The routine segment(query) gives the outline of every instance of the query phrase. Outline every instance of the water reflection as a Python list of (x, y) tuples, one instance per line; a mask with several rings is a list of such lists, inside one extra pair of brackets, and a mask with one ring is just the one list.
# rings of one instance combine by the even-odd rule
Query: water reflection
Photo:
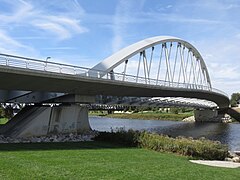
[(168, 135), (176, 137), (177, 136), (190, 136), (196, 138), (203, 137), (207, 137), (215, 140), (219, 139), (218, 137), (222, 136), (227, 137), (228, 127), (229, 129), (228, 124), (216, 123), (179, 123), (181, 124), (177, 124), (169, 126), (164, 128), (160, 127), (156, 128), (152, 128), (149, 130), (159, 133), (168, 134)]
[(178, 136), (195, 137), (193, 138), (205, 137), (212, 140), (217, 140), (223, 143), (228, 145), (231, 150), (240, 150), (240, 132), (239, 134), (240, 124), (238, 123), (234, 124), (234, 123), (230, 124), (220, 123), (190, 123), (184, 122), (168, 121), (146, 120), (137, 120), (121, 119), (117, 119), (101, 117), (90, 117), (90, 122), (92, 129), (100, 131), (111, 131), (111, 129), (123, 128), (127, 130), (129, 129), (140, 130), (145, 130), (162, 134), (166, 134), (174, 137)]

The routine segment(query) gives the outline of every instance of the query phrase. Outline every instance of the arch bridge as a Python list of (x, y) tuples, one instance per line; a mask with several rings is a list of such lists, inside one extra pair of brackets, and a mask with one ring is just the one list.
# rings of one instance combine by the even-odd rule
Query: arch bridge
[[(1, 86), (0, 95), (0, 101), (4, 106), (8, 103), (33, 103), (37, 104), (56, 103), (60, 104), (69, 103), (91, 104), (106, 105), (140, 106), (167, 107), (177, 106), (192, 107), (196, 109), (227, 109), (229, 105), (229, 98), (225, 93), (212, 87), (210, 77), (205, 63), (201, 55), (195, 47), (188, 42), (175, 37), (163, 36), (158, 36), (140, 41), (125, 48), (117, 52), (104, 60), (92, 68), (88, 68), (64, 64), (5, 54), (0, 54), (0, 82)], [(54, 125), (48, 122), (47, 133), (51, 132)], [(100, 96), (108, 97), (108, 102), (106, 99), (96, 98)], [(81, 120), (77, 120), (71, 123), (79, 124)], [(85, 127), (89, 126), (88, 120), (85, 120)], [(70, 109), (61, 111), (71, 112)], [(82, 128), (76, 125), (77, 130)], [(58, 128), (62, 131), (63, 127)], [(49, 110), (50, 115), (53, 112)], [(57, 125), (62, 126), (62, 124)]]

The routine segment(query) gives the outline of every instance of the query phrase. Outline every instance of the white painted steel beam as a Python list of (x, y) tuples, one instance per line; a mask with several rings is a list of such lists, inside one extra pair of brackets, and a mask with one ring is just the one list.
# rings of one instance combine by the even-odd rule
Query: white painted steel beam
[(119, 51), (105, 59), (89, 70), (89, 72), (92, 76), (96, 75), (96, 71), (100, 71), (100, 76), (103, 76), (121, 64), (125, 61), (129, 59), (133, 56), (144, 51), (144, 50), (159, 44), (163, 44), (169, 42), (178, 42), (185, 47), (192, 50), (193, 54), (196, 58), (200, 60), (201, 68), (206, 73), (206, 77), (207, 81), (211, 88), (211, 83), (209, 74), (205, 63), (201, 55), (195, 47), (191, 44), (190, 43), (179, 38), (168, 36), (157, 36), (151, 38), (145, 39), (129, 46)]

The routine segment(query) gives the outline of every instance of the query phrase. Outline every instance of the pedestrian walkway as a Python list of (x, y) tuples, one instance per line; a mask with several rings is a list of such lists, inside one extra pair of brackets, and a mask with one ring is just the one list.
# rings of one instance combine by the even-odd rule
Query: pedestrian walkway
[(211, 166), (219, 167), (232, 168), (240, 168), (240, 163), (231, 162), (227, 161), (221, 161), (211, 160), (213, 161), (205, 160), (190, 160), (190, 162), (198, 164), (206, 165)]

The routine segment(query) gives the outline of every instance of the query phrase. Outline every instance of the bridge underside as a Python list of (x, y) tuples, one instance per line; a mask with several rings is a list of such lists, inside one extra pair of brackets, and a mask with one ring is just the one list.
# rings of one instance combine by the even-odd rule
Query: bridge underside
[(31, 70), (22, 70), (18, 68), (8, 67), (4, 67), (0, 66), (0, 83), (4, 85), (4, 90), (9, 90), (16, 89), (14, 90), (34, 91), (51, 92), (66, 93), (93, 96), (97, 94), (101, 95), (122, 96), (149, 97), (181, 97), (192, 98), (205, 99), (214, 102), (221, 108), (227, 108), (229, 104), (229, 99), (225, 96), (219, 93), (207, 91), (206, 90), (181, 88), (175, 89), (177, 88), (162, 86), (146, 85), (128, 82), (115, 81), (103, 79), (99, 80), (98, 78), (89, 78), (81, 76), (77, 77), (72, 75), (60, 74), (48, 72), (35, 71)]
[[(73, 104), (68, 106), (64, 105), (51, 107), (52, 106), (26, 106), (6, 124), (0, 126), (0, 134), (7, 136), (16, 137), (26, 137), (47, 135), (51, 134), (66, 133), (81, 133), (92, 130), (89, 123), (88, 115), (89, 105), (77, 104), (73, 105)], [(213, 110), (207, 109), (209, 110), (195, 110), (195, 122), (221, 122), (221, 117), (220, 119), (217, 110)]]
[[(11, 67), (3, 68), (0, 65), (0, 84), (5, 84), (4, 89), (6, 91), (14, 89), (16, 90), (48, 92), (60, 93), (64, 93), (79, 94), (79, 96), (89, 97), (97, 95), (96, 94), (125, 97), (123, 96), (146, 97), (182, 97), (204, 99), (215, 102), (220, 107), (224, 108), (228, 106), (229, 100), (225, 96), (215, 92), (211, 92), (202, 90), (196, 90), (181, 88), (176, 89), (172, 87), (159, 86), (149, 85), (145, 85), (133, 83), (124, 83), (120, 81), (105, 80), (101, 80), (101, 81), (97, 78), (89, 78), (81, 76), (77, 77), (70, 75), (59, 74), (48, 72), (38, 72), (30, 70), (25, 71)], [(36, 133), (35, 129), (37, 124), (41, 129), (50, 129), (47, 131), (41, 131), (43, 135), (54, 132), (46, 124), (53, 121), (48, 113), (46, 113), (50, 110), (46, 110), (41, 113), (47, 120), (44, 125), (39, 125), (38, 121), (39, 121), (37, 114), (35, 114), (36, 118), (32, 116), (32, 122), (27, 118), (30, 124), (33, 123), (33, 125), (23, 126), (27, 129), (16, 128), (19, 129), (17, 130), (13, 128), (8, 131), (6, 131), (6, 135), (19, 136), (25, 136), (29, 134), (34, 135), (40, 135), (40, 133)], [(75, 124), (82, 121), (86, 123), (83, 124), (89, 124), (88, 120), (80, 118), (80, 120), (77, 115), (73, 117)], [(64, 130), (60, 128), (59, 132), (71, 132), (73, 129), (68, 129), (69, 131)], [(80, 131), (76, 127), (74, 130), (75, 132)], [(67, 123), (64, 119), (62, 124)], [(59, 102), (64, 102), (63, 98)], [(90, 100), (88, 99), (84, 102), (86, 103)], [(7, 126), (1, 128), (8, 129)], [(73, 98), (75, 102), (77, 98)], [(64, 117), (64, 113), (60, 116)], [(85, 128), (90, 130), (90, 125), (89, 128)], [(46, 97), (45, 95), (40, 97)], [(60, 97), (54, 97), (57, 99)], [(79, 116), (85, 116), (83, 115), (79, 115)], [(18, 117), (16, 115), (16, 120)], [(22, 131), (17, 131), (20, 129)], [(81, 114), (80, 109), (79, 112)]]
[[(43, 93), (38, 92), (27, 93), (24, 99), (23, 92), (15, 94), (21, 94), (21, 99), (19, 96), (15, 96), (17, 101), (21, 100), (30, 103), (34, 102), (36, 104), (47, 104), (44, 106), (26, 106), (5, 125), (0, 127), (0, 134), (7, 136), (17, 137), (36, 136), (45, 135), (55, 133), (60, 133), (81, 132), (91, 130), (89, 123), (88, 116), (88, 109), (114, 110), (122, 110), (126, 107), (132, 106), (155, 107), (194, 107), (203, 110), (195, 110), (195, 120), (198, 122), (219, 122), (222, 120), (218, 118), (218, 112), (215, 108), (211, 109), (202, 105), (195, 102), (187, 104), (183, 104), (178, 98), (165, 98), (133, 97), (98, 96), (97, 97), (91, 96), (84, 96), (69, 94), (63, 95), (61, 94), (57, 97), (51, 98), (46, 101), (41, 102)], [(49, 104), (55, 104), (55, 107), (50, 107)], [(11, 101), (15, 102), (14, 97)], [(36, 97), (32, 98), (34, 94)], [(13, 92), (8, 94), (14, 94)]]
[[(15, 103), (22, 102), (39, 104), (48, 103), (52, 103), (69, 104), (73, 103), (114, 105), (139, 106), (152, 106), (157, 107), (162, 106), (182, 106), (193, 107), (199, 110), (207, 109), (208, 114), (207, 118), (216, 116), (212, 110), (217, 108), (224, 109), (228, 109), (229, 103), (229, 98), (222, 92), (213, 88), (210, 79), (206, 65), (201, 55), (195, 47), (186, 41), (173, 37), (161, 36), (157, 36), (140, 41), (121, 50), (104, 60), (92, 68), (87, 68), (64, 64), (57, 63), (5, 54), (0, 54), (0, 83), (2, 86), (0, 92), (0, 102), (5, 103)], [(1, 130), (6, 134), (17, 136), (27, 135), (32, 133), (39, 134), (46, 134), (54, 132), (52, 124), (58, 125), (58, 132), (66, 132), (63, 127), (67, 127), (68, 131), (78, 131), (82, 129), (90, 129), (86, 114), (87, 110), (86, 106), (73, 105), (68, 107), (26, 107), (10, 121), (5, 127), (9, 131)], [(120, 100), (109, 102), (96, 100), (96, 96), (113, 96), (120, 97)], [(200, 103), (200, 100), (212, 101), (215, 105)], [(192, 98), (191, 102), (184, 101), (184, 98)], [(196, 117), (201, 119), (201, 112), (199, 111)], [(168, 96), (168, 101), (163, 99)], [(37, 125), (42, 128), (37, 129)], [(83, 127), (78, 126), (82, 123)], [(20, 91), (29, 91), (25, 93)], [(44, 130), (36, 131), (40, 129), (46, 129)]]

